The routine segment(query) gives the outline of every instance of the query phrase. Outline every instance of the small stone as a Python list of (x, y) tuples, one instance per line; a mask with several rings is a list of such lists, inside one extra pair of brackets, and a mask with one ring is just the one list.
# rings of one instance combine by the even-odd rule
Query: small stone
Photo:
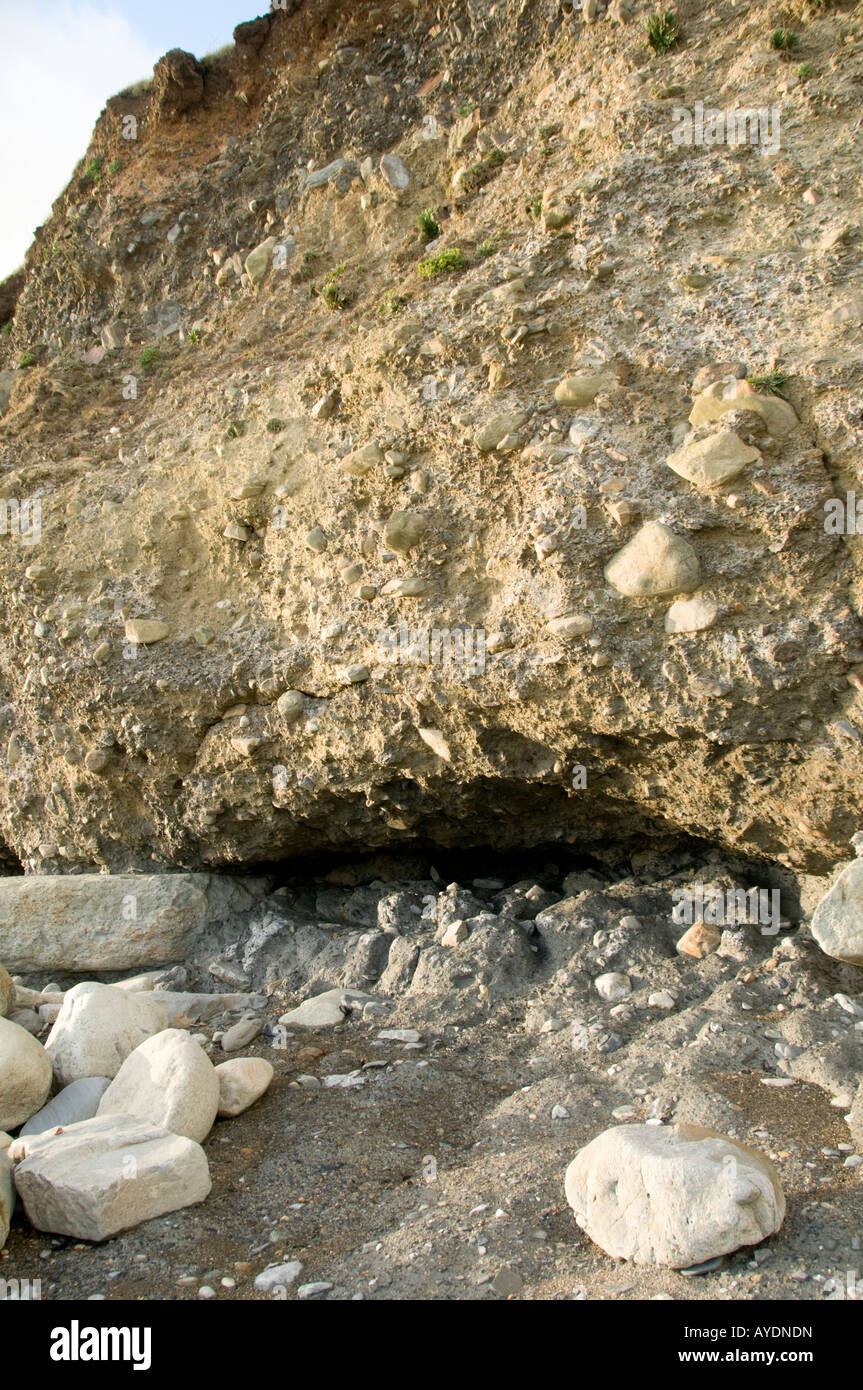
[(217, 1066), (215, 1070), (219, 1088), (218, 1116), (223, 1117), (233, 1117), (245, 1111), (263, 1095), (269, 1086), (275, 1073), (271, 1064), (262, 1058), (252, 1057), (248, 1058), (234, 1058)]
[(222, 1051), (227, 1052), (236, 1051), (250, 1044), (264, 1028), (263, 1020), (252, 1018), (244, 1018), (227, 1029), (221, 1037), (220, 1044)]
[(321, 1295), (329, 1291), (334, 1287), (332, 1283), (324, 1281), (319, 1281), (301, 1285), (297, 1291), (297, 1296), (300, 1301), (305, 1301)]
[(617, 1002), (629, 996), (632, 991), (631, 981), (627, 975), (617, 972), (608, 972), (601, 975), (594, 980), (594, 987), (601, 998), (607, 1002)]
[(371, 442), (345, 456), (340, 462), (339, 467), (342, 471), (358, 478), (364, 478), (377, 466), (383, 464), (384, 460), (383, 454), (376, 442)]
[(273, 251), (276, 245), (276, 240), (275, 236), (270, 236), (251, 251), (245, 259), (244, 268), (254, 286), (259, 285), (266, 276), (270, 268)]
[(732, 382), (717, 381), (710, 385), (695, 398), (689, 420), (691, 425), (696, 426), (710, 422), (731, 411), (752, 411), (761, 415), (771, 435), (777, 438), (784, 436), (796, 427), (798, 420), (793, 407), (780, 397), (758, 394), (745, 379)]
[(170, 626), (161, 620), (151, 619), (130, 619), (125, 622), (125, 636), (127, 641), (141, 645), (148, 645), (165, 639), (170, 633)]
[(465, 921), (461, 920), (457, 920), (450, 924), (441, 938), (441, 944), (446, 947), (454, 947), (469, 937), (470, 931)]
[(590, 616), (570, 614), (552, 619), (546, 625), (549, 633), (562, 639), (567, 640), (588, 634), (593, 630), (593, 620)]
[(302, 1272), (304, 1265), (297, 1260), (280, 1264), (274, 1264), (269, 1266), (255, 1277), (254, 1286), (256, 1291), (270, 1293), (277, 1289), (287, 1289), (293, 1284)]
[(417, 731), (421, 739), (432, 751), (438, 757), (445, 761), (451, 761), (451, 751), (449, 745), (438, 729), (418, 727)]
[(748, 465), (761, 459), (760, 451), (747, 445), (732, 431), (722, 430), (717, 433), (687, 445), (666, 459), (668, 467), (698, 488), (709, 489), (723, 485), (739, 475)]
[(344, 677), (347, 683), (352, 684), (358, 684), (369, 680), (370, 676), (369, 668), (363, 664), (352, 664), (344, 667)]
[(426, 520), (417, 514), (406, 511), (396, 511), (391, 514), (386, 523), (384, 531), (384, 544), (399, 554), (407, 554), (418, 545), (426, 531)]
[(597, 395), (615, 389), (618, 383), (615, 377), (609, 374), (589, 373), (581, 373), (568, 376), (561, 380), (554, 392), (555, 401), (562, 406), (581, 408), (592, 404)]
[(394, 154), (385, 154), (380, 161), (380, 172), (387, 183), (395, 190), (399, 191), (407, 189), (410, 183), (410, 174), (408, 168), (400, 157)]
[(373, 1002), (374, 997), (355, 990), (343, 989), (331, 989), (306, 1000), (296, 1008), (280, 1016), (279, 1023), (288, 1026), (318, 1028), (343, 1024), (355, 1010), (361, 1010), (366, 1003)]
[(476, 433), (474, 441), (478, 449), (483, 452), (490, 452), (496, 449), (507, 436), (517, 433), (523, 426), (529, 418), (527, 412), (508, 412), (496, 416), (486, 422)]
[(663, 523), (652, 521), (644, 524), (632, 540), (615, 555), (605, 568), (605, 578), (619, 593), (631, 597), (649, 597), (690, 591), (697, 587), (701, 575), (698, 558), (692, 546)]
[(327, 549), (327, 541), (324, 531), (317, 525), (307, 533), (304, 539), (304, 543), (308, 549), (316, 553), (321, 553)]
[(721, 931), (716, 925), (704, 922), (698, 922), (691, 925), (675, 945), (678, 953), (683, 954), (699, 959), (717, 950), (721, 942)]
[(672, 604), (664, 618), (664, 631), (670, 634), (706, 630), (714, 624), (718, 616), (718, 607), (713, 601), (701, 599), (679, 600)]
[(304, 708), (304, 697), (301, 691), (289, 690), (281, 694), (276, 703), (276, 710), (285, 723), (293, 723), (302, 716)]

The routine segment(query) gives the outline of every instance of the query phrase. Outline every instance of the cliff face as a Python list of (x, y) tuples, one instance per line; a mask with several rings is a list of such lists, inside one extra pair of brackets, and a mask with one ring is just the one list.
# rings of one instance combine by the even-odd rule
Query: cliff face
[[(683, 42), (665, 56), (646, 45), (643, 4), (469, 3), (288, 6), (238, 27), (234, 48), (204, 63), (175, 50), (158, 63), (152, 84), (109, 100), (89, 150), (29, 252), (23, 281), (0, 289), (10, 331), (0, 338), (0, 519), (0, 837), (7, 855), (40, 872), (265, 862), (313, 850), (445, 845), (639, 842), (688, 833), (820, 873), (842, 856), (861, 816), (859, 576), (857, 537), (825, 529), (824, 502), (855, 488), (860, 440), (859, 138), (860, 26), (849, 6), (808, 13), (796, 61), (771, 47), (772, 7), (681, 8)], [(675, 142), (675, 108), (779, 108), (782, 139), (734, 145)], [(780, 366), (788, 380), (745, 384)]]

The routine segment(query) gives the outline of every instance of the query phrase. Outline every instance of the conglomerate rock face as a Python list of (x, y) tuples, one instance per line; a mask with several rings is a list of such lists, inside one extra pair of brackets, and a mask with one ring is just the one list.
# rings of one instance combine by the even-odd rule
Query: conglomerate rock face
[[(157, 65), (155, 82), (110, 99), (86, 157), (34, 243), (0, 360), (0, 843), (4, 857), (38, 873), (232, 866), (323, 850), (667, 840), (683, 832), (819, 874), (844, 857), (861, 812), (861, 641), (853, 502), (860, 438), (859, 195), (847, 122), (858, 101), (861, 60), (828, 13), (806, 28), (815, 74), (803, 81), (769, 48), (770, 12), (758, 3), (739, 18), (686, 17), (687, 43), (661, 59), (644, 44), (643, 6), (621, 6), (587, 26), (554, 4), (384, 4), (338, 20), (337, 7), (288, 6), (238, 32), (236, 49), (201, 63), (176, 49)], [(779, 146), (675, 144), (673, 107), (710, 98), (698, 40), (738, 106), (780, 105), (784, 132)], [(828, 527), (830, 499), (842, 500), (844, 523)]]

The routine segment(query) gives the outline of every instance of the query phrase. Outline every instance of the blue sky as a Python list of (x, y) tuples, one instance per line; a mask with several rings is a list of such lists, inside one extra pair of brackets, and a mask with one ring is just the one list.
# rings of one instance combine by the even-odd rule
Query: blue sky
[(21, 264), (36, 226), (43, 222), (87, 146), (93, 126), (107, 98), (126, 85), (151, 75), (154, 62), (171, 47), (186, 48), (200, 58), (230, 42), (234, 25), (269, 10), (268, 0), (44, 0), (22, 4), (20, 0), (0, 0), (0, 49), (3, 55), (3, 79), (0, 85), (0, 280)]

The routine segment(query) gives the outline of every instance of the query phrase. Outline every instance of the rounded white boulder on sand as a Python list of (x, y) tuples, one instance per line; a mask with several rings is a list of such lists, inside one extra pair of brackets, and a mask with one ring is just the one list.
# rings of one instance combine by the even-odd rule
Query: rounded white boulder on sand
[(565, 1182), (566, 1197), (582, 1230), (609, 1255), (639, 1263), (685, 1268), (749, 1245), (755, 1245), (779, 1230), (785, 1215), (785, 1200), (773, 1164), (760, 1153), (709, 1129), (691, 1123), (668, 1127), (632, 1124), (609, 1129), (590, 1142), (568, 1166)]
[(19, 1126), (42, 1107), (50, 1091), (52, 1080), (51, 1060), (40, 1042), (24, 1028), (6, 1018), (0, 1018), (0, 1130), (10, 1130)]
[(219, 1106), (220, 1090), (217, 1072), (201, 1047), (189, 1034), (179, 1029), (167, 1029), (145, 1040), (124, 1062), (99, 1104), (98, 1116), (124, 1115), (150, 1123), (170, 1132), (201, 1142), (211, 1130)]
[(252, 1057), (248, 1058), (235, 1058), (220, 1064), (215, 1069), (219, 1085), (219, 1099), (218, 1116), (223, 1117), (233, 1117), (245, 1111), (262, 1096), (271, 1083), (274, 1073), (274, 1067), (263, 1058)]
[(85, 982), (75, 986), (65, 994), (60, 1012), (48, 1036), (46, 1050), (53, 1064), (56, 1079), (63, 1086), (87, 1076), (114, 1077), (129, 1054), (147, 1038), (165, 1028), (168, 1021), (164, 1007), (143, 994), (129, 993), (114, 987), (93, 982)]

